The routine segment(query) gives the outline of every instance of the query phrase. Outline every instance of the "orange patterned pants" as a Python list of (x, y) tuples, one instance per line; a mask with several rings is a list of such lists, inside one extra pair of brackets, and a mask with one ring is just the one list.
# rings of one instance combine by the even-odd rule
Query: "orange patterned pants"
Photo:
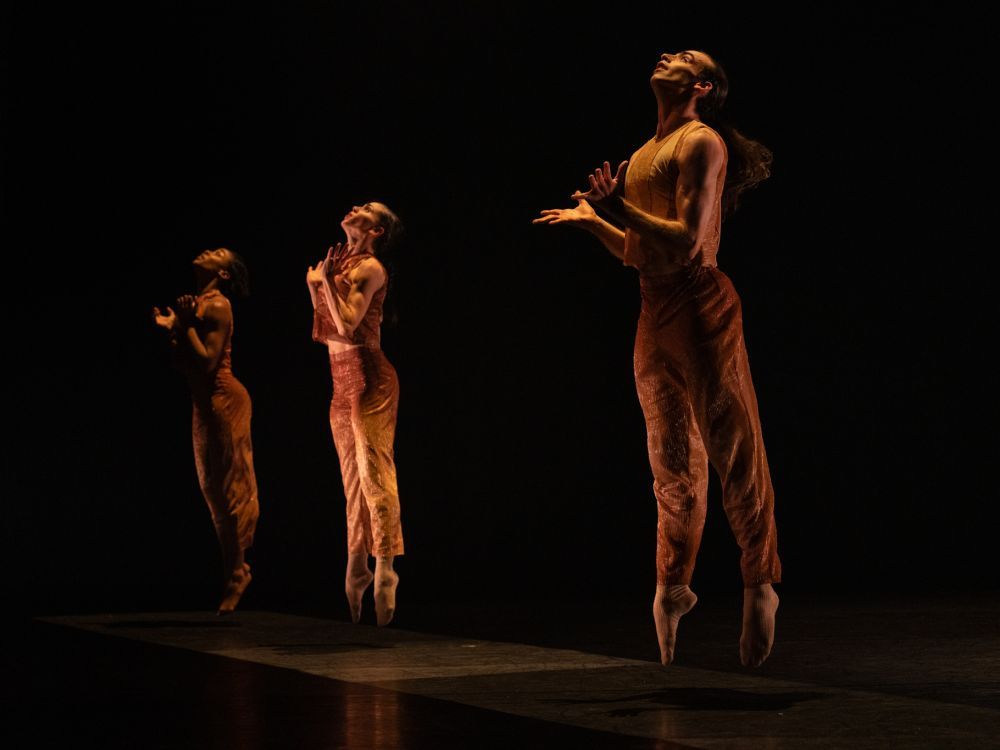
[(231, 540), (245, 550), (252, 545), (259, 512), (250, 429), (251, 401), (244, 387), (229, 371), (221, 370), (217, 373), (210, 393), (195, 393), (193, 410), (192, 429), (195, 463), (201, 489), (210, 511), (217, 535), (224, 546)]
[(350, 554), (366, 554), (378, 557), (392, 557), (404, 553), (393, 446), (398, 407), (399, 385), (396, 372), (381, 350), (358, 347), (330, 355), (334, 389), (330, 410), (330, 423), (340, 463), (346, 499), (348, 550)]
[(659, 279), (641, 278), (642, 305), (635, 344), (635, 374), (637, 389), (647, 427), (648, 450), (658, 508), (657, 553), (657, 585), (690, 584), (706, 515), (709, 460), (721, 477), (725, 512), (742, 552), (741, 569), (745, 587), (780, 581), (781, 567), (777, 553), (773, 493), (743, 336), (740, 300), (728, 277), (716, 268), (704, 266)]

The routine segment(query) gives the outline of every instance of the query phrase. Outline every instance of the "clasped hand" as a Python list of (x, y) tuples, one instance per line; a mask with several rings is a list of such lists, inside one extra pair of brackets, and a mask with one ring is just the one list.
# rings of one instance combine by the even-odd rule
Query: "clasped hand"
[(624, 175), (627, 161), (621, 162), (615, 175), (611, 176), (610, 163), (605, 161), (603, 166), (587, 177), (591, 187), (587, 192), (576, 191), (570, 197), (578, 202), (575, 208), (557, 209), (548, 209), (542, 210), (540, 216), (533, 220), (533, 224), (557, 224), (564, 223), (569, 224), (586, 225), (597, 217), (589, 202), (600, 202), (614, 193)]
[(342, 243), (337, 243), (336, 245), (329, 247), (325, 258), (314, 266), (309, 266), (307, 271), (306, 278), (307, 284), (314, 286), (322, 285), (326, 280), (328, 267), (334, 255), (340, 251), (343, 247)]
[(588, 200), (592, 202), (599, 202), (611, 196), (617, 189), (621, 180), (624, 176), (628, 161), (621, 161), (613, 178), (612, 176), (609, 162), (605, 161), (593, 174), (588, 175), (590, 189), (586, 192), (577, 191), (570, 197), (577, 200)]
[(196, 315), (197, 305), (197, 298), (193, 295), (181, 295), (175, 302), (177, 311), (166, 305), (166, 313), (162, 312), (159, 307), (153, 307), (152, 311), (154, 323), (170, 333), (183, 325), (189, 325)]

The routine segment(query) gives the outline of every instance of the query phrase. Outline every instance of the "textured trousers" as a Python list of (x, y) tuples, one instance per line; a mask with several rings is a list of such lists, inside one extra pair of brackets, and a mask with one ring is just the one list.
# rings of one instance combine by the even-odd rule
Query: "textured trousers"
[(656, 568), (658, 585), (690, 584), (706, 516), (709, 460), (721, 477), (725, 512), (741, 550), (741, 569), (745, 587), (780, 581), (781, 567), (777, 552), (773, 492), (744, 341), (740, 300), (728, 277), (715, 267), (703, 266), (660, 278), (640, 278), (642, 305), (636, 336), (634, 365), (638, 395), (646, 421), (648, 450), (658, 511)]
[(195, 464), (201, 490), (208, 506), (220, 541), (231, 537), (244, 550), (252, 545), (259, 512), (250, 427), (252, 409), (249, 394), (229, 370), (222, 369), (217, 372), (209, 393), (195, 392), (192, 423), (192, 430)]
[(339, 458), (346, 499), (348, 553), (366, 554), (378, 557), (392, 557), (404, 553), (393, 446), (398, 407), (399, 385), (395, 370), (380, 349), (357, 347), (330, 356), (334, 390), (330, 410), (330, 422), (334, 441)]

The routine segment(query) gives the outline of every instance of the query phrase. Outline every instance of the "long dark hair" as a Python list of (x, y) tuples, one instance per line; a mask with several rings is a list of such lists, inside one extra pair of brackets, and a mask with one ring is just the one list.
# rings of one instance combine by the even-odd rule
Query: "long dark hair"
[(384, 321), (393, 326), (397, 324), (399, 319), (398, 305), (394, 297), (389, 295), (391, 288), (398, 285), (398, 278), (399, 270), (397, 260), (397, 251), (405, 232), (403, 223), (397, 214), (384, 203), (378, 202), (380, 208), (378, 212), (384, 232), (375, 241), (374, 246), (376, 257), (382, 264), (387, 273), (385, 303), (383, 309)]
[(755, 186), (770, 176), (773, 154), (766, 146), (745, 136), (720, 115), (730, 88), (725, 69), (713, 58), (711, 64), (705, 67), (700, 76), (700, 81), (713, 83), (709, 93), (697, 101), (696, 107), (701, 120), (718, 132), (726, 144), (729, 155), (729, 160), (722, 200), (723, 214), (728, 215), (737, 209), (743, 192)]

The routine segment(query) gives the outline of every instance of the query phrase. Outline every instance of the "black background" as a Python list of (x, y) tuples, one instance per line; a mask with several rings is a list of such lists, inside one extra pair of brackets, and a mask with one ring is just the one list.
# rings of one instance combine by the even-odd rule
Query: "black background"
[[(253, 396), (255, 456), (262, 508), (247, 606), (341, 613), (345, 550), (342, 489), (327, 420), (330, 385), (325, 350), (313, 342), (304, 270), (340, 238), (338, 220), (355, 201), (383, 200), (402, 216), (409, 230), (393, 287), (401, 322), (382, 341), (403, 383), (397, 452), (406, 544), (400, 595), (414, 601), (651, 596), (656, 513), (630, 359), (638, 301), (636, 278), (583, 232), (530, 225), (540, 209), (561, 206), (599, 162), (625, 159), (656, 127), (648, 73), (663, 50), (702, 48), (726, 65), (731, 81), (729, 117), (775, 152), (774, 174), (725, 226), (719, 261), (743, 297), (746, 335), (774, 481), (785, 592), (983, 588), (996, 586), (992, 424), (992, 280), (978, 187), (992, 143), (980, 133), (986, 30), (937, 10), (832, 11), (803, 5), (793, 12), (623, 4), (551, 7), (302, 4), (293, 10), (146, 2), (125, 10), (8, 10), (3, 207), (7, 229), (7, 318), (6, 579), (13, 598), (32, 612), (213, 606), (217, 592), (217, 549), (191, 461), (188, 396), (148, 318), (149, 308), (190, 290), (189, 262), (202, 248), (225, 244), (244, 254), (251, 268), (252, 297), (236, 307), (235, 370)], [(714, 484), (695, 586), (698, 591), (739, 589), (738, 554)]]

